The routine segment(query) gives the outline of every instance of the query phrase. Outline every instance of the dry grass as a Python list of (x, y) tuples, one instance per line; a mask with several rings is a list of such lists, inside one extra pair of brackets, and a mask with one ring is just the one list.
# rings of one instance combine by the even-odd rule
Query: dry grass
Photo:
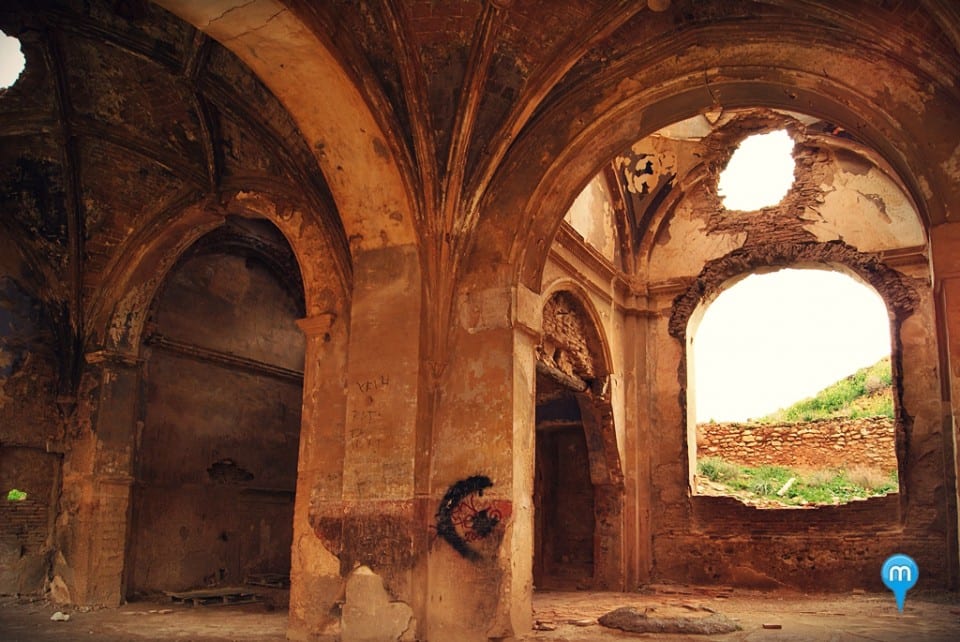
[(836, 478), (838, 471), (831, 469), (817, 469), (804, 474), (804, 479), (807, 484), (811, 486), (824, 486), (828, 484)]
[(875, 468), (864, 466), (854, 466), (847, 470), (847, 478), (854, 484), (862, 488), (869, 490), (873, 490), (881, 488), (889, 484), (890, 480), (890, 474)]

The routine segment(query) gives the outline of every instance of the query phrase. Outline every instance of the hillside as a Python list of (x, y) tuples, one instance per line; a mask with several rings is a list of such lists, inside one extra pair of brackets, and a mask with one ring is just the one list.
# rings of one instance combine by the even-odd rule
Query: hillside
[(862, 368), (851, 375), (823, 389), (813, 397), (801, 400), (790, 406), (759, 419), (760, 422), (802, 422), (833, 417), (848, 417), (853, 418), (879, 416), (893, 417), (892, 379), (890, 357), (885, 357), (872, 366)]

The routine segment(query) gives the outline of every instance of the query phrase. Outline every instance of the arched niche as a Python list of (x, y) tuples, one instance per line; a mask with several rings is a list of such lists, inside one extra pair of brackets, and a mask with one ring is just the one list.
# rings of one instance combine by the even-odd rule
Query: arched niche
[(579, 588), (618, 589), (623, 587), (623, 517), (624, 485), (609, 386), (610, 364), (609, 353), (590, 303), (569, 289), (555, 290), (547, 296), (543, 308), (542, 341), (537, 347), (536, 380), (536, 433), (534, 493), (534, 583), (539, 588)]
[(303, 393), (304, 339), (295, 322), (304, 316), (303, 286), (293, 253), (279, 229), (265, 220), (228, 217), (225, 224), (201, 237), (180, 258), (164, 279), (151, 305), (143, 338), (142, 413), (136, 443), (132, 519), (127, 568), (127, 589), (130, 596), (242, 583), (257, 576), (282, 577), (289, 575)]

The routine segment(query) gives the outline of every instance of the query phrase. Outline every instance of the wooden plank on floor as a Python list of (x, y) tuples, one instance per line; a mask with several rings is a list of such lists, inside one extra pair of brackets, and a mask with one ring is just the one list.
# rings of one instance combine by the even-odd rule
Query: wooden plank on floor
[(241, 587), (219, 587), (208, 589), (201, 589), (186, 591), (168, 591), (164, 593), (173, 601), (194, 606), (217, 606), (249, 603), (258, 601), (261, 597), (257, 594)]

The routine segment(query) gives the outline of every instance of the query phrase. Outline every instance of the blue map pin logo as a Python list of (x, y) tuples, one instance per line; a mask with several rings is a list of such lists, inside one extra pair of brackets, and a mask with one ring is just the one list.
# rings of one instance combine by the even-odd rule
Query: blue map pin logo
[(904, 604), (907, 591), (914, 587), (919, 578), (919, 569), (915, 561), (910, 557), (904, 554), (896, 554), (889, 557), (884, 563), (881, 570), (881, 577), (884, 585), (892, 591), (896, 599), (898, 610), (902, 613), (904, 608)]

